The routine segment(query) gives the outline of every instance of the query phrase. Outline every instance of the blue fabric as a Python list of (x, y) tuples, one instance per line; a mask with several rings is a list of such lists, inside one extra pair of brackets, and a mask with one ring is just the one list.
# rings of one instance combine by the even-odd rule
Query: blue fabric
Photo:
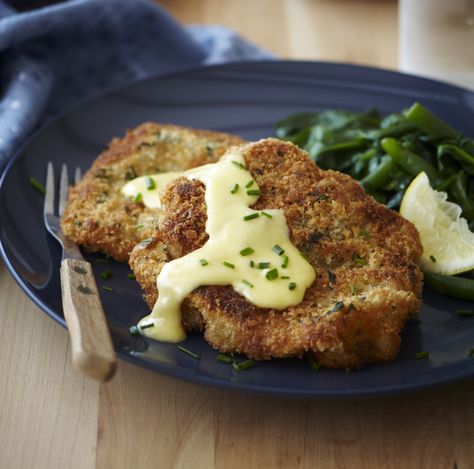
[(41, 124), (85, 99), (117, 86), (150, 76), (177, 71), (203, 64), (210, 64), (228, 61), (271, 58), (270, 54), (252, 45), (225, 28), (217, 26), (198, 26), (182, 27), (162, 8), (148, 0), (71, 0), (28, 11), (22, 11), (25, 3), (33, 2), (0, 0), (0, 170), (27, 136)]

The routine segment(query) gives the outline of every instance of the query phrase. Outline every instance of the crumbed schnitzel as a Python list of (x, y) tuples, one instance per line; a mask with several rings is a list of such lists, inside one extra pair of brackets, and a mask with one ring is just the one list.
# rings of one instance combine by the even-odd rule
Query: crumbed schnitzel
[(107, 150), (103, 152), (78, 184), (70, 190), (66, 209), (61, 222), (65, 234), (74, 241), (84, 246), (91, 251), (100, 251), (120, 261), (126, 261), (132, 248), (139, 242), (155, 232), (159, 214), (156, 209), (147, 208), (140, 202), (134, 202), (121, 194), (120, 190), (126, 181), (142, 175), (154, 173), (185, 170), (197, 166), (216, 161), (230, 145), (241, 144), (243, 140), (235, 136), (217, 132), (197, 130), (170, 125), (147, 123), (127, 132), (125, 138), (113, 140)]
[[(292, 243), (306, 256), (316, 272), (316, 279), (307, 290), (302, 302), (282, 310), (257, 308), (229, 286), (212, 286), (200, 287), (187, 296), (182, 308), (185, 330), (202, 330), (207, 341), (221, 352), (243, 353), (254, 359), (296, 356), (310, 353), (322, 366), (343, 369), (359, 368), (368, 363), (392, 360), (398, 351), (400, 340), (399, 334), (406, 320), (418, 312), (421, 302), (422, 275), (418, 266), (422, 250), (418, 234), (412, 224), (374, 200), (352, 178), (335, 171), (323, 171), (311, 162), (306, 153), (292, 144), (273, 139), (268, 139), (238, 147), (261, 192), (254, 210), (283, 209)], [(157, 298), (156, 278), (165, 263), (202, 247), (208, 238), (205, 229), (207, 217), (204, 186), (201, 181), (179, 178), (168, 185), (162, 196), (163, 211), (152, 239), (138, 244), (130, 254), (130, 265), (145, 293), (148, 304), (153, 306)]]

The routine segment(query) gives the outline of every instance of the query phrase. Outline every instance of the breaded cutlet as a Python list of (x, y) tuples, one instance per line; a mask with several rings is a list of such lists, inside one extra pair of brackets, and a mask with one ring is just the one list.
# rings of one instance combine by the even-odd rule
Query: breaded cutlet
[(158, 210), (145, 207), (142, 203), (127, 199), (120, 191), (123, 185), (129, 180), (142, 175), (173, 171), (180, 171), (216, 161), (226, 150), (229, 146), (242, 143), (242, 139), (228, 134), (153, 123), (146, 123), (128, 132), (123, 139), (113, 139), (108, 148), (98, 157), (79, 183), (69, 191), (67, 206), (61, 221), (61, 225), (66, 236), (90, 251), (100, 251), (120, 261), (126, 261), (132, 248), (140, 241), (147, 238), (155, 231), (159, 214)]
[[(306, 153), (292, 144), (273, 139), (268, 139), (239, 146), (248, 169), (261, 190), (261, 196), (252, 208), (258, 210), (278, 208), (284, 210), (292, 242), (306, 256), (316, 272), (316, 278), (300, 304), (281, 310), (257, 308), (229, 286), (208, 286), (198, 288), (188, 296), (182, 306), (183, 324), (186, 330), (202, 330), (207, 341), (218, 350), (229, 353), (243, 353), (256, 360), (311, 354), (321, 366), (339, 369), (355, 369), (370, 363), (393, 360), (399, 348), (401, 330), (406, 320), (418, 313), (421, 303), (422, 275), (418, 265), (422, 250), (417, 230), (412, 224), (376, 201), (352, 178), (336, 171), (324, 171), (311, 162)], [(156, 279), (164, 263), (201, 247), (208, 239), (205, 229), (206, 218), (205, 187), (201, 182), (183, 177), (172, 182), (162, 195), (163, 213), (152, 241), (137, 245), (130, 255), (130, 265), (144, 291), (149, 307), (153, 306), (157, 298)]]

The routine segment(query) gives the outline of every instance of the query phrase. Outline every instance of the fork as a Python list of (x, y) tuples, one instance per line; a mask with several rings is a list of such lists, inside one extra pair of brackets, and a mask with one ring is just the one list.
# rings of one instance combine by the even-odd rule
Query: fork
[[(71, 343), (72, 362), (77, 369), (85, 374), (101, 381), (106, 381), (114, 375), (117, 365), (115, 354), (105, 316), (92, 270), (91, 264), (85, 261), (77, 245), (65, 236), (60, 225), (60, 219), (65, 209), (69, 186), (69, 180), (67, 166), (62, 166), (59, 195), (58, 216), (55, 215), (55, 192), (53, 164), (49, 161), (47, 171), (46, 193), (44, 204), (44, 222), (48, 232), (62, 245), (62, 258), (60, 272), (63, 310), (69, 332)], [(75, 183), (79, 181), (81, 177), (80, 167), (75, 170)]]

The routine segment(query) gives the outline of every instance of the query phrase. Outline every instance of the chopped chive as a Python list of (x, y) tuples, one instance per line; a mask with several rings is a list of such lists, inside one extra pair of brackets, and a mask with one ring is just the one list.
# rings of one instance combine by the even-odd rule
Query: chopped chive
[(140, 230), (145, 226), (142, 224), (137, 225), (135, 226), (135, 230)]
[(218, 354), (216, 358), (217, 360), (223, 363), (230, 364), (233, 362), (233, 358), (229, 355), (225, 354)]
[(281, 279), (290, 279), (290, 277), (285, 275), (286, 276), (280, 276)]
[(460, 310), (456, 310), (456, 313), (460, 316), (474, 316), (474, 310), (462, 309), (458, 309)]
[(320, 366), (311, 355), (310, 357), (309, 355), (308, 360), (309, 364), (312, 370), (316, 372), (319, 372), (320, 370)]
[(107, 264), (108, 262), (108, 260), (103, 258), (99, 258), (95, 259), (95, 262), (103, 264)]
[(468, 352), (468, 357), (474, 357), (474, 348), (470, 348)]
[(368, 261), (362, 257), (356, 254), (353, 257), (354, 262), (359, 265), (364, 266), (368, 264)]
[(371, 236), (369, 231), (364, 228), (363, 227), (360, 231), (360, 236), (367, 240), (368, 238), (369, 240)]
[(111, 270), (107, 270), (100, 273), (100, 278), (104, 280), (106, 280), (112, 277), (112, 272)]
[(206, 259), (202, 258), (204, 259), (199, 259), (199, 264), (200, 262), (201, 266), (205, 266), (209, 264), (209, 263)]
[(223, 265), (229, 268), (234, 269), (235, 269), (235, 265), (227, 261), (222, 262)]
[(108, 291), (112, 292), (113, 290), (114, 289), (108, 286), (102, 286), (102, 289)]
[(127, 276), (127, 278), (131, 280), (135, 280), (136, 278), (134, 273), (128, 273)]
[(295, 290), (297, 285), (296, 284), (295, 282), (290, 282), (288, 286), (288, 289), (291, 291)]
[(254, 180), (250, 180), (245, 186), (245, 188), (249, 188), (253, 185), (255, 181)]
[(253, 268), (254, 266), (255, 268), (255, 264), (253, 260), (250, 260), (249, 265), (249, 266)]
[(136, 337), (136, 336), (140, 335), (140, 331), (137, 325), (134, 325), (129, 328), (129, 334)]
[(145, 186), (147, 190), (152, 190), (156, 188), (156, 184), (154, 179), (151, 177), (149, 176), (145, 178)]
[(142, 202), (143, 196), (142, 198), (142, 194), (140, 191), (135, 197), (133, 200), (135, 203), (139, 203)]
[(269, 262), (259, 262), (257, 266), (260, 269), (265, 269), (270, 267), (271, 263)]
[(29, 180), (30, 185), (38, 192), (42, 195), (44, 196), (46, 193), (46, 187), (33, 177), (30, 177)]
[(245, 256), (247, 256), (253, 253), (254, 253), (254, 249), (250, 247), (246, 247), (240, 251), (240, 255)]
[(285, 252), (286, 251), (279, 246), (280, 245), (276, 245), (272, 247), (273, 252), (280, 256), (284, 254)]
[(274, 269), (272, 269), (267, 272), (266, 271), (265, 277), (268, 279), (266, 280), (270, 280), (270, 281), (275, 279), (278, 278), (278, 271), (275, 267)]
[(253, 214), (249, 214), (243, 217), (243, 220), (246, 221), (254, 219), (259, 217), (259, 213), (251, 213)]
[(421, 359), (428, 358), (429, 356), (429, 352), (426, 352), (422, 351), (424, 352), (419, 352), (415, 354), (415, 358), (417, 359)]
[(261, 195), (261, 191), (258, 189), (249, 189), (246, 191), (248, 195), (255, 196), (259, 196)]
[(268, 217), (266, 218), (272, 219), (273, 216), (270, 214), (264, 211), (260, 212), (262, 215), (263, 216)]
[(255, 362), (254, 361), (249, 359), (250, 360), (246, 360), (239, 363), (233, 363), (232, 366), (235, 371), (242, 371), (251, 368), (255, 366)]
[(245, 279), (243, 279), (242, 282), (243, 283), (249, 287), (250, 288), (254, 288), (254, 285), (250, 282)]
[(152, 322), (145, 324), (139, 326), (139, 328), (144, 329), (151, 328), (149, 327), (154, 327), (154, 323)]
[(351, 295), (355, 295), (357, 292), (356, 287), (353, 285), (351, 285), (350, 288)]
[(289, 257), (286, 255), (284, 256), (283, 257), (283, 261), (281, 265), (282, 268), (287, 268), (288, 266), (289, 261)]
[(431, 255), (429, 257), (432, 262), (435, 263), (436, 263), (436, 259), (435, 256)]
[(230, 191), (231, 194), (235, 194), (238, 190), (239, 188), (239, 184), (235, 183), (232, 187)]
[(177, 348), (184, 353), (185, 353), (193, 358), (198, 359), (199, 359), (199, 355), (182, 346), (178, 345)]
[(235, 165), (237, 167), (244, 170), (247, 170), (246, 166), (245, 166), (239, 162), (234, 160), (232, 160), (231, 163)]

